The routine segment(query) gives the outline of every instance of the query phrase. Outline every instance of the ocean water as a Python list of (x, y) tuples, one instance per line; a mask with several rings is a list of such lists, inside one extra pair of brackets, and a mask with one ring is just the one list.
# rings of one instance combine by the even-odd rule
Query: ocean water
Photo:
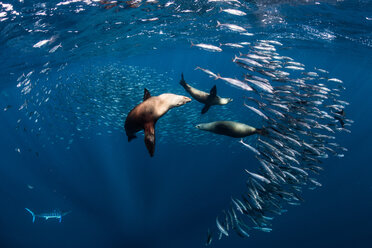
[[(370, 161), (371, 146), (372, 100), (372, 0), (309, 1), (106, 1), (84, 0), (54, 1), (0, 0), (0, 13), (0, 247), (204, 247), (209, 229), (213, 234), (212, 247), (372, 247), (372, 189)], [(260, 164), (252, 152), (240, 144), (237, 139), (197, 130), (195, 124), (220, 120), (234, 120), (258, 127), (267, 126), (261, 117), (243, 106), (245, 96), (257, 96), (220, 80), (214, 79), (195, 67), (206, 68), (225, 77), (241, 79), (246, 71), (232, 62), (235, 55), (250, 53), (261, 40), (275, 40), (283, 45), (274, 45), (279, 56), (287, 56), (304, 65), (306, 71), (327, 70), (329, 77), (341, 79), (345, 88), (339, 98), (351, 104), (345, 107), (346, 118), (355, 121), (346, 128), (352, 132), (335, 132), (335, 142), (348, 149), (343, 157), (330, 156), (317, 165), (325, 169), (313, 177), (323, 185), (312, 190), (305, 184), (300, 186), (303, 200), (299, 206), (283, 205), (287, 212), (273, 216), (269, 232), (251, 229), (248, 238), (243, 238), (231, 231), (219, 240), (215, 218), (231, 207), (231, 198), (238, 198), (245, 192), (248, 175), (244, 169), (257, 173)], [(156, 125), (156, 145), (154, 157), (150, 158), (143, 141), (143, 133), (129, 143), (123, 125), (128, 112), (142, 101), (144, 87), (155, 96), (167, 92), (189, 96), (179, 84), (181, 72), (192, 86), (207, 92), (216, 84), (219, 96), (234, 98), (233, 102), (223, 106), (214, 106), (205, 114), (201, 116), (202, 105), (195, 100), (168, 112)], [(25, 207), (38, 214), (58, 210), (70, 213), (58, 220), (36, 218), (35, 224)], [(191, 45), (196, 44), (244, 43), (243, 48), (234, 48), (222, 45), (222, 52), (210, 52)], [(246, 32), (236, 32), (217, 26), (217, 21), (245, 27)], [(247, 15), (239, 16), (221, 12), (219, 8), (243, 10)], [(244, 140), (257, 148), (257, 134)], [(297, 79), (305, 74), (287, 69)]]

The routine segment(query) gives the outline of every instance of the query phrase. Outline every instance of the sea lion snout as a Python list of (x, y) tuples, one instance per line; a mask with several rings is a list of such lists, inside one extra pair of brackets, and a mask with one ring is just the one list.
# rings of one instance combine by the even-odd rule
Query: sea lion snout
[(185, 104), (191, 101), (192, 99), (188, 97), (184, 96), (183, 95), (183, 99), (179, 105), (180, 106)]
[(205, 123), (202, 123), (198, 124), (194, 127), (201, 130), (204, 130), (206, 128)]

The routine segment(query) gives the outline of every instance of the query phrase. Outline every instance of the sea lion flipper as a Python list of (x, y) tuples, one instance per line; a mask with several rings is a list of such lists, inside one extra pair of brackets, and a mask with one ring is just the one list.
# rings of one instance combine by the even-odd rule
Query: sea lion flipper
[(217, 94), (217, 89), (215, 84), (211, 89), (210, 91), (210, 95), (211, 97), (215, 97)]
[(185, 88), (186, 84), (186, 83), (184, 79), (183, 72), (181, 75), (180, 85), (184, 86)]
[(144, 91), (143, 101), (144, 101), (151, 97), (151, 95), (149, 91), (145, 88)]
[(203, 114), (205, 114), (209, 109), (210, 107), (211, 106), (206, 104), (203, 108), (201, 112)]
[(152, 122), (150, 123), (146, 123), (144, 126), (145, 140), (144, 138), (145, 144), (149, 152), (151, 157), (153, 157), (155, 149), (155, 134), (154, 123)]
[(340, 123), (342, 127), (343, 128), (344, 128), (345, 122), (341, 119), (340, 118)]
[(137, 138), (137, 136), (133, 134), (134, 135), (128, 135), (127, 133), (128, 138), (128, 142), (129, 142), (133, 139)]

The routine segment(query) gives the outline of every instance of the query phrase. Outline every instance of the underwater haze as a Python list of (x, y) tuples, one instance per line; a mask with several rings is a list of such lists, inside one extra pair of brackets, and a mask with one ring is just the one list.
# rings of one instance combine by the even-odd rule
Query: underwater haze
[[(372, 237), (371, 125), (372, 121), (372, 0), (291, 1), (229, 0), (134, 0), (130, 1), (88, 0), (0, 0), (0, 220), (0, 247), (93, 247), (183, 248), (198, 247), (322, 248), (337, 247), (371, 247)], [(156, 122), (156, 152), (152, 158), (146, 148), (143, 131), (137, 132), (137, 138), (129, 142), (124, 124), (129, 112), (143, 101), (145, 88), (154, 96), (169, 93), (191, 97), (193, 101), (170, 110)], [(215, 121), (233, 121), (246, 124), (258, 130), (246, 137), (231, 137), (195, 127)], [(201, 113), (204, 105), (193, 98), (180, 84), (181, 73), (188, 84), (213, 96), (212, 86), (217, 85), (217, 96), (234, 99), (225, 105), (213, 106), (205, 113)]]

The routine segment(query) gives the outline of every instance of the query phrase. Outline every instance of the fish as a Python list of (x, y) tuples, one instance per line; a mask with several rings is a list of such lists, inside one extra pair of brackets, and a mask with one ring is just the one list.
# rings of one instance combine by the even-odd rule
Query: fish
[(243, 103), (245, 107), (246, 107), (254, 112), (260, 116), (267, 120), (269, 119), (266, 115), (259, 110), (255, 108), (244, 103)]
[(246, 54), (245, 56), (250, 58), (254, 60), (260, 60), (265, 63), (269, 63), (269, 61), (271, 58), (267, 56), (265, 56), (254, 54)]
[(216, 221), (217, 226), (221, 233), (227, 236), (229, 236), (229, 235), (225, 228), (221, 225), (218, 219), (218, 218), (217, 216)]
[(273, 44), (276, 45), (283, 46), (283, 44), (278, 41), (272, 40), (260, 40), (260, 42)]
[(194, 46), (201, 48), (204, 50), (212, 52), (222, 52), (222, 49), (219, 47), (213, 45), (200, 43), (198, 44), (194, 44), (192, 41), (191, 43), (191, 47)]
[(238, 16), (243, 16), (248, 15), (244, 12), (239, 10), (233, 9), (224, 9), (220, 8), (220, 12), (223, 12)]
[(200, 67), (196, 67), (195, 70), (200, 70), (215, 78), (216, 79), (218, 79), (218, 76), (214, 73), (207, 69), (204, 69)]
[(254, 36), (254, 34), (253, 33), (245, 32), (241, 32), (240, 35), (250, 36)]
[(268, 51), (275, 51), (277, 50), (273, 47), (266, 46), (262, 45), (256, 45), (252, 47), (259, 50)]
[(253, 152), (258, 155), (261, 155), (261, 153), (256, 149), (243, 141), (243, 139), (242, 139), (238, 142), (242, 144)]
[(210, 245), (213, 239), (212, 234), (208, 228), (208, 231), (206, 243), (205, 245), (208, 246)]
[(271, 228), (263, 227), (254, 227), (254, 229), (263, 231), (264, 232), (270, 232), (273, 230)]
[(236, 62), (238, 60), (249, 65), (251, 65), (257, 67), (263, 67), (262, 64), (259, 63), (251, 59), (238, 57), (237, 58), (236, 54), (233, 60), (233, 62)]
[(329, 79), (328, 80), (328, 81), (333, 82), (339, 83), (343, 83), (343, 81), (339, 79), (335, 78), (331, 78)]
[(67, 215), (72, 212), (70, 211), (66, 212), (62, 212), (58, 210), (55, 210), (51, 212), (46, 213), (36, 214), (29, 209), (27, 208), (24, 209), (29, 212), (32, 216), (32, 221), (34, 224), (36, 217), (43, 218), (46, 220), (51, 219), (58, 219), (60, 223), (62, 221), (62, 217)]
[(227, 46), (235, 48), (243, 48), (245, 47), (239, 44), (232, 43), (228, 43), (222, 44), (220, 42), (220, 46)]
[(271, 183), (270, 180), (269, 180), (266, 178), (258, 174), (254, 173), (251, 172), (246, 169), (245, 170), (246, 172), (254, 178), (255, 178), (265, 183), (269, 184)]
[(224, 77), (221, 77), (220, 74), (217, 74), (217, 78), (215, 79), (220, 79), (232, 85), (244, 90), (249, 91), (254, 91), (254, 89), (245, 83), (237, 79), (228, 78)]
[(298, 67), (304, 67), (305, 65), (301, 63), (293, 61), (288, 61), (284, 64), (289, 65), (290, 65)]
[(286, 69), (297, 70), (304, 70), (304, 68), (303, 67), (293, 66), (285, 66)]
[(250, 83), (264, 91), (271, 94), (275, 93), (273, 91), (273, 90), (272, 86), (257, 80), (251, 79), (250, 79), (246, 77), (245, 80), (246, 81)]
[(245, 32), (248, 31), (244, 28), (240, 26), (233, 24), (221, 24), (218, 20), (217, 22), (217, 27), (224, 27), (232, 31), (241, 32)]
[(45, 39), (47, 40), (42, 40), (38, 42), (33, 45), (33, 48), (39, 48), (45, 45), (51, 41), (50, 39)]

